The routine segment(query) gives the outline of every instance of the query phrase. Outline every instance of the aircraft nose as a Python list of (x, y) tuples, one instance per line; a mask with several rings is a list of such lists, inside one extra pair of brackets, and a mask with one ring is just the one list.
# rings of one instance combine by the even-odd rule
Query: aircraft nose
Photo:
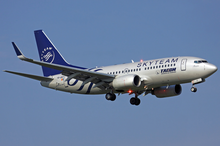
[(207, 68), (205, 69), (211, 72), (212, 74), (216, 72), (218, 69), (215, 65), (211, 64), (208, 64), (208, 66), (207, 64), (205, 68)]

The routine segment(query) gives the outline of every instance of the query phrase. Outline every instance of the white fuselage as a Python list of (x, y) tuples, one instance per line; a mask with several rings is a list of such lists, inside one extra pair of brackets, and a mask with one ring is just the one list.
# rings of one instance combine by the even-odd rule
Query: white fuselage
[[(91, 70), (91, 71), (95, 71), (103, 73), (112, 74), (116, 76), (116, 78), (127, 74), (133, 74), (138, 75), (141, 79), (143, 81), (139, 87), (134, 90), (140, 91), (153, 88), (164, 86), (177, 84), (188, 83), (200, 78), (204, 79), (214, 73), (213, 71), (216, 67), (209, 63), (205, 62), (195, 63), (195, 61), (204, 60), (200, 58), (194, 57), (171, 57), (169, 58), (165, 58), (138, 62), (123, 64), (116, 65), (103, 67), (99, 67)], [(102, 89), (98, 87), (92, 88), (96, 85), (90, 82), (82, 86), (83, 82), (79, 80), (73, 79), (66, 81), (67, 76), (60, 74), (51, 77), (55, 79), (49, 82), (42, 81), (41, 84), (42, 86), (54, 89), (72, 93), (87, 94), (104, 94), (110, 91), (107, 89)]]
[(145, 96), (150, 93), (159, 98), (170, 97), (180, 95), (182, 91), (182, 88), (180, 84), (192, 82), (191, 91), (196, 93), (197, 89), (194, 85), (205, 81), (205, 79), (217, 71), (217, 67), (214, 65), (201, 58), (184, 56), (185, 57), (172, 57), (136, 62), (129, 63), (109, 66), (92, 68), (87, 68), (69, 64), (63, 57), (50, 40), (42, 30), (36, 30), (34, 32), (39, 54), (40, 61), (29, 58), (25, 56), (13, 41), (12, 44), (17, 56), (20, 60), (25, 61), (42, 66), (43, 76), (11, 71), (5, 70), (3, 71), (21, 76), (40, 81), (42, 86), (53, 89), (71, 93), (86, 94), (105, 94), (105, 99), (112, 101), (116, 99), (115, 93), (122, 94), (126, 93), (133, 94), (135, 97), (130, 98), (130, 103), (137, 106), (141, 102), (138, 96), (142, 94)]

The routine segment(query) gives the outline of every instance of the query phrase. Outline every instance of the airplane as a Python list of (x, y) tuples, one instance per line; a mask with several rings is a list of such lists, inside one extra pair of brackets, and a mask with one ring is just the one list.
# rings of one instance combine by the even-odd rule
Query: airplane
[(176, 96), (181, 94), (182, 90), (181, 84), (188, 83), (192, 83), (191, 91), (196, 93), (197, 89), (194, 85), (204, 82), (205, 79), (217, 71), (217, 67), (214, 65), (209, 63), (204, 59), (196, 57), (185, 56), (181, 57), (172, 57), (150, 60), (135, 62), (128, 63), (102, 67), (88, 68), (72, 65), (67, 62), (53, 44), (44, 32), (43, 30), (36, 30), (34, 32), (39, 54), (40, 61), (35, 60), (25, 57), (25, 56), (13, 41), (12, 44), (17, 56), (20, 60), (25, 61), (42, 66), (43, 76), (29, 74), (4, 70), (6, 72), (18, 75), (40, 81), (41, 85), (48, 88), (71, 93), (86, 94), (105, 94), (105, 99), (112, 101), (116, 100), (116, 94), (132, 94), (135, 96), (130, 99), (130, 104), (138, 106), (141, 102), (138, 96), (142, 94), (144, 96), (150, 93), (158, 98), (162, 98)]

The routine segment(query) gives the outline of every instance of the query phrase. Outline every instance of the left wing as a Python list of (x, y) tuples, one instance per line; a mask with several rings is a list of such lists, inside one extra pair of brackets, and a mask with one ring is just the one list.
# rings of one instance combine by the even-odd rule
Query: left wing
[(83, 85), (89, 82), (92, 82), (97, 84), (96, 87), (99, 86), (103, 85), (112, 81), (115, 77), (114, 75), (103, 73), (82, 69), (61, 65), (50, 63), (39, 61), (38, 61), (25, 57), (18, 47), (16, 45), (13, 41), (12, 43), (18, 58), (24, 61), (25, 61), (39, 65), (54, 69), (59, 70), (60, 70), (62, 74), (68, 76), (68, 77), (66, 80), (66, 81), (71, 79), (74, 78), (83, 81)]

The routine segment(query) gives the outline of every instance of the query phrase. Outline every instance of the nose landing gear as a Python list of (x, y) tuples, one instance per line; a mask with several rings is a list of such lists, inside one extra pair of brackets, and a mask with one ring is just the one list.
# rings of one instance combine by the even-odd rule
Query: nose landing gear
[(191, 89), (192, 92), (196, 92), (197, 90), (197, 88), (193, 86)]
[(197, 88), (193, 86), (196, 84), (198, 84), (206, 81), (204, 80), (206, 79), (200, 78), (196, 79), (191, 81), (192, 85), (191, 91), (194, 92), (198, 91), (197, 90)]

